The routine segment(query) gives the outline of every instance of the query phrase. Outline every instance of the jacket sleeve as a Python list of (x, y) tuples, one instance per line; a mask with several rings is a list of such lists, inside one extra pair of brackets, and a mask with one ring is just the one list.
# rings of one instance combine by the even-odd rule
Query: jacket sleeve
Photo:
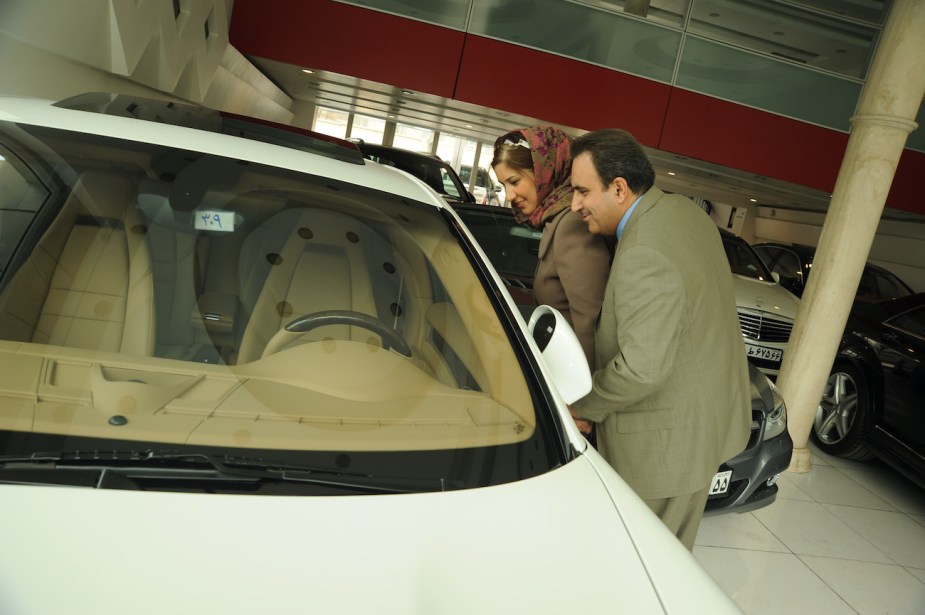
[(680, 274), (675, 266), (658, 250), (646, 245), (632, 245), (621, 249), (614, 265), (614, 283), (610, 288), (602, 318), (615, 318), (618, 352), (594, 373), (592, 391), (572, 406), (581, 417), (600, 423), (611, 414), (629, 408), (658, 391), (668, 383), (671, 376), (679, 338), (683, 333), (685, 290)]
[(573, 328), (587, 357), (590, 369), (595, 370), (595, 327), (600, 311), (610, 270), (611, 256), (605, 239), (588, 231), (586, 223), (575, 213), (567, 211), (556, 232), (555, 249), (556, 269), (568, 303)]

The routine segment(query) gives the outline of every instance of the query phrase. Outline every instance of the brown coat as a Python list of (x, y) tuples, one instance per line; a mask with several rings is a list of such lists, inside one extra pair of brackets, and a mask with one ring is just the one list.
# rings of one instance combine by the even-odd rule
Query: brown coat
[(565, 209), (545, 220), (538, 253), (539, 257), (534, 278), (534, 291), (537, 304), (546, 304), (560, 311), (573, 328), (584, 350), (591, 370), (595, 369), (595, 327), (603, 299), (611, 262), (610, 250), (605, 239), (589, 232), (579, 215)]

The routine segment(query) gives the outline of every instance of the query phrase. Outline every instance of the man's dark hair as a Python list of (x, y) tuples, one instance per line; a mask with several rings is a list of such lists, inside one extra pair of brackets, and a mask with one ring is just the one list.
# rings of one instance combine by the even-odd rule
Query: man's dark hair
[(585, 152), (589, 153), (593, 164), (604, 186), (608, 186), (615, 178), (620, 177), (625, 179), (630, 190), (637, 195), (643, 194), (654, 185), (655, 172), (643, 148), (629, 132), (621, 129), (601, 129), (584, 134), (572, 143), (571, 154), (573, 159)]

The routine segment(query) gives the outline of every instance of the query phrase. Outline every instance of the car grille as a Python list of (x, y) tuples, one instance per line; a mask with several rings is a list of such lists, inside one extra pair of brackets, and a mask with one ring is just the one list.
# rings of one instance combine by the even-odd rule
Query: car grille
[(749, 339), (770, 342), (787, 342), (789, 338), (793, 325), (792, 321), (776, 317), (766, 312), (750, 310), (740, 310), (738, 314), (742, 335)]

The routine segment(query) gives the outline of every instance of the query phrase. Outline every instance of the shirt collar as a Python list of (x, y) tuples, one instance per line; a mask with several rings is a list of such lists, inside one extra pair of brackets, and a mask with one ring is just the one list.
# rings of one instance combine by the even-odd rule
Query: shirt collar
[(622, 218), (619, 224), (617, 229), (616, 234), (618, 241), (622, 236), (625, 225), (639, 203), (643, 195), (640, 195), (633, 203)]

